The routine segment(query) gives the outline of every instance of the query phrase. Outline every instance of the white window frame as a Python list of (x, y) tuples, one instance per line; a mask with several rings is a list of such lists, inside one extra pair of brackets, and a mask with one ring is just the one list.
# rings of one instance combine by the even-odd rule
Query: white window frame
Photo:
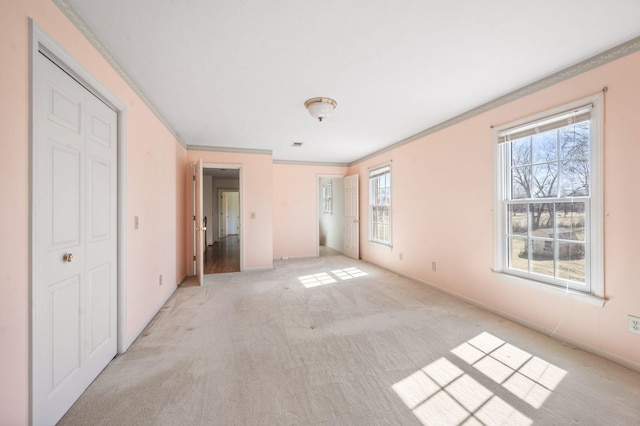
[[(368, 231), (369, 242), (384, 245), (391, 247), (392, 245), (392, 201), (393, 197), (392, 182), (392, 174), (391, 161), (371, 168), (369, 169), (368, 178), (369, 202), (369, 233)], [(374, 234), (373, 210), (375, 206), (374, 204), (373, 187), (373, 179), (383, 174), (389, 174), (389, 201), (388, 205), (389, 211), (389, 227), (388, 240), (384, 240), (377, 238)]]
[(329, 182), (322, 185), (322, 196), (323, 214), (333, 214), (333, 202), (332, 181)]
[(495, 203), (494, 208), (494, 271), (514, 278), (513, 281), (549, 288), (553, 286), (557, 289), (575, 293), (576, 290), (568, 280), (562, 280), (508, 268), (507, 219), (507, 185), (511, 184), (507, 179), (507, 160), (504, 148), (500, 142), (500, 135), (509, 129), (519, 127), (586, 106), (591, 104), (590, 177), (590, 195), (586, 205), (589, 210), (589, 221), (585, 225), (586, 245), (585, 268), (586, 284), (583, 290), (577, 290), (579, 294), (593, 296), (604, 303), (604, 245), (603, 222), (604, 218), (603, 187), (603, 94), (598, 94), (537, 114), (493, 128), (493, 140), (495, 165), (494, 176)]

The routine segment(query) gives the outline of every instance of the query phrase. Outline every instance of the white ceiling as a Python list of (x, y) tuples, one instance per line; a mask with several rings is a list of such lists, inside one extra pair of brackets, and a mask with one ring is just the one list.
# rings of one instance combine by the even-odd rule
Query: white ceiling
[[(76, 13), (146, 96), (185, 145), (272, 150), (274, 160), (349, 163), (485, 103), (640, 35), (640, 0), (288, 0), (54, 0)], [(306, 99), (318, 96), (331, 97), (339, 103), (332, 116), (320, 123), (312, 119), (302, 104)], [(293, 142), (304, 142), (301, 148), (291, 147)]]

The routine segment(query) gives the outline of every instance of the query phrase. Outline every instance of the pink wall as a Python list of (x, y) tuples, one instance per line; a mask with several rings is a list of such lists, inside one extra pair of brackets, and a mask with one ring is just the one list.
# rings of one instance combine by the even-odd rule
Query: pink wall
[(318, 209), (317, 205), (318, 195), (317, 183), (319, 175), (343, 175), (347, 172), (345, 167), (294, 165), (290, 164), (273, 164), (273, 206), (274, 212), (273, 233), (274, 243), (273, 254), (275, 258), (287, 257), (308, 257), (317, 255), (318, 239)]
[[(29, 186), (30, 166), (29, 157), (29, 39), (28, 18), (32, 18), (127, 107), (127, 300), (127, 338), (140, 329), (185, 274), (184, 241), (184, 213), (182, 206), (185, 184), (182, 171), (186, 160), (185, 151), (136, 95), (50, 0), (3, 0), (0, 15), (0, 91), (3, 100), (0, 104), (0, 126), (3, 130), (3, 141), (0, 145), (0, 182), (2, 201), (0, 220), (0, 259), (1, 265), (0, 285), (3, 290), (0, 300), (0, 339), (2, 346), (0, 353), (0, 424), (28, 424), (29, 403)], [(140, 230), (133, 230), (133, 215), (140, 216)], [(158, 274), (164, 275), (164, 286), (158, 287)]]
[[(637, 165), (640, 151), (640, 53), (636, 53), (480, 115), (354, 166), (350, 169), (361, 174), (361, 182), (367, 182), (367, 167), (393, 159), (392, 179), (393, 249), (367, 242), (368, 217), (367, 213), (368, 197), (366, 188), (361, 188), (361, 254), (363, 259), (427, 282), (540, 328), (552, 330), (560, 323), (558, 334), (636, 368), (640, 368), (640, 337), (627, 331), (627, 314), (640, 315), (640, 280), (637, 270), (640, 235), (637, 213), (640, 209), (637, 186), (640, 181), (640, 169)], [(610, 89), (605, 97), (605, 292), (609, 301), (602, 308), (533, 287), (522, 286), (493, 273), (493, 144), (490, 126), (502, 124), (598, 93), (605, 85)], [(437, 272), (431, 272), (431, 261), (437, 262)]]
[[(243, 270), (262, 269), (273, 268), (273, 226), (272, 183), (273, 175), (271, 155), (205, 151), (194, 151), (188, 150), (187, 155), (188, 164), (194, 163), (201, 159), (203, 163), (214, 164), (228, 164), (242, 166), (241, 177), (241, 208), (242, 212), (241, 225), (242, 238), (241, 243)], [(192, 265), (191, 261), (193, 254), (193, 238), (192, 221), (186, 221), (186, 228), (188, 244), (185, 261)], [(185, 216), (192, 217), (192, 199), (191, 180), (186, 183), (188, 201), (185, 207)], [(185, 176), (190, 176), (190, 167), (186, 167)], [(255, 218), (251, 219), (251, 213), (255, 213)]]

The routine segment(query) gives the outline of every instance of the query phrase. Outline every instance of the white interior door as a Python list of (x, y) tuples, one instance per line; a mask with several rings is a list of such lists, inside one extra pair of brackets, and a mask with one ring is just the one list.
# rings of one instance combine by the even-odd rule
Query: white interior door
[(344, 206), (344, 254), (355, 259), (359, 259), (359, 206), (358, 183), (358, 174), (344, 177), (344, 195), (345, 199)]
[(202, 181), (203, 173), (202, 160), (200, 159), (195, 165), (195, 228), (195, 247), (196, 269), (196, 274), (199, 285), (203, 285), (203, 259), (204, 246), (203, 243), (203, 236), (206, 229), (203, 222), (203, 188)]
[(236, 234), (235, 235), (239, 234), (240, 213), (239, 212), (239, 192), (226, 192), (226, 220), (227, 224), (226, 229), (226, 235)]
[(224, 238), (228, 235), (227, 228), (228, 223), (227, 218), (227, 200), (228, 192), (224, 191), (220, 191), (220, 198), (219, 196), (220, 202), (218, 208), (219, 209), (220, 221), (219, 220), (220, 228), (220, 238)]
[(117, 114), (44, 56), (38, 53), (34, 70), (33, 204), (32, 351), (32, 373), (33, 425), (55, 424), (117, 353)]

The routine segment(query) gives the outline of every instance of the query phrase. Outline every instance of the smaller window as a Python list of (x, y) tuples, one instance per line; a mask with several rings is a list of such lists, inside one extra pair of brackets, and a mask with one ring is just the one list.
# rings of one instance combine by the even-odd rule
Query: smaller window
[(332, 198), (332, 183), (330, 182), (322, 185), (322, 197), (323, 209), (323, 213), (328, 214), (332, 214), (333, 207)]
[(369, 240), (373, 242), (387, 245), (391, 245), (391, 168), (389, 164), (369, 170), (369, 217), (370, 221)]

